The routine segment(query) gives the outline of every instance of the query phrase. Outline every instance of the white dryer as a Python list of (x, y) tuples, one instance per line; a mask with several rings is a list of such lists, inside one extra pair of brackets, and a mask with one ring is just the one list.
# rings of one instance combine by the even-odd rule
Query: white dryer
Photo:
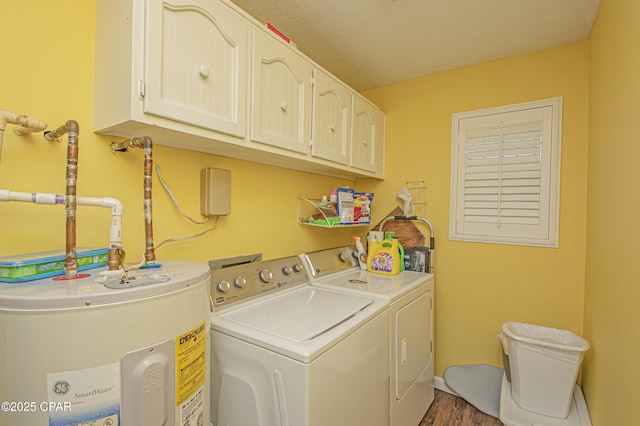
[(279, 425), (301, 426), (352, 425), (389, 425), (389, 371), (389, 344), (388, 340), (389, 312), (384, 300), (366, 295), (349, 294), (308, 285), (308, 275), (299, 258), (295, 257), (245, 264), (212, 271), (212, 301), (214, 308), (211, 317), (211, 401), (212, 425), (264, 426)]
[(385, 300), (389, 307), (390, 317), (389, 339), (390, 343), (390, 425), (395, 426), (418, 425), (434, 399), (433, 313), (434, 293), (434, 275), (405, 270), (397, 275), (383, 275), (361, 270), (358, 265), (355, 247), (342, 247), (309, 253), (301, 256), (312, 278), (312, 286), (337, 290), (356, 295), (371, 296)]

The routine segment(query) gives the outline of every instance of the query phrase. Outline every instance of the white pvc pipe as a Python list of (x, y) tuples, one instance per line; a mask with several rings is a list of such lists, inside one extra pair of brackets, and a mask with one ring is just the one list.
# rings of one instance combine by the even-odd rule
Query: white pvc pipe
[[(101, 198), (95, 197), (83, 197), (77, 196), (76, 201), (77, 205), (102, 207), (111, 209), (112, 220), (110, 227), (110, 236), (109, 249), (122, 249), (122, 226), (123, 206), (121, 202), (114, 198), (105, 197)], [(46, 193), (35, 193), (17, 192), (4, 189), (0, 189), (0, 201), (9, 202), (13, 201), (52, 205), (65, 203), (65, 196)]]
[(123, 205), (119, 200), (112, 198), (77, 197), (76, 201), (78, 205), (91, 206), (96, 206), (111, 209), (112, 219), (110, 227), (110, 239), (109, 248), (114, 249), (122, 249), (122, 227)]
[(20, 125), (22, 131), (29, 131), (33, 132), (42, 131), (46, 129), (47, 125), (44, 121), (31, 117), (23, 115), (19, 115), (8, 111), (4, 111), (0, 110), (0, 130), (4, 130), (7, 123), (8, 124), (13, 124)]
[(59, 195), (43, 193), (31, 193), (15, 192), (7, 190), (0, 189), (0, 201), (10, 201), (31, 202), (39, 204), (64, 204), (64, 197)]
[(47, 123), (41, 120), (31, 117), (23, 115), (19, 115), (8, 111), (4, 111), (0, 110), (0, 158), (1, 154), (3, 136), (6, 124), (15, 124), (19, 126), (19, 131), (17, 131), (18, 136), (30, 132), (34, 132), (46, 130)]

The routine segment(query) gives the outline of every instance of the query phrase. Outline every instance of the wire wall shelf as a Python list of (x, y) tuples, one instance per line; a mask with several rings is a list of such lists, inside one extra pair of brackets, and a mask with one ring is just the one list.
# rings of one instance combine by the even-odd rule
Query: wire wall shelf
[(323, 206), (319, 203), (323, 200), (316, 198), (298, 197), (298, 211), (297, 222), (302, 225), (324, 228), (329, 228), (333, 229), (359, 227), (370, 226), (372, 223), (363, 223), (343, 224), (339, 222), (340, 218), (338, 217), (336, 212), (333, 208)]

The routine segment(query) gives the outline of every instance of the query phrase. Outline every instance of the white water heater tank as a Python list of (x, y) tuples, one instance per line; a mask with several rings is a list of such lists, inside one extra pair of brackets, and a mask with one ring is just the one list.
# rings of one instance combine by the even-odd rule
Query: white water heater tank
[(209, 420), (209, 305), (210, 270), (206, 264), (188, 261), (162, 261), (159, 267), (132, 271), (124, 282), (118, 274), (105, 284), (96, 283), (102, 269), (81, 272), (83, 278), (68, 280), (52, 278), (22, 283), (0, 283), (0, 336), (4, 345), (0, 354), (0, 425), (23, 426), (69, 426), (73, 425), (138, 426), (203, 426)]

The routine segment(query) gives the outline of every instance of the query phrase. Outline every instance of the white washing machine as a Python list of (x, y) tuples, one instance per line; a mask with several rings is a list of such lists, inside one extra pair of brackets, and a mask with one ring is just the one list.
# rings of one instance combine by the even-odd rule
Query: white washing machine
[(366, 295), (351, 294), (308, 286), (308, 275), (298, 256), (245, 264), (212, 271), (212, 285), (211, 294), (214, 310), (211, 316), (212, 337), (211, 424), (217, 426), (228, 425), (245, 426), (260, 425), (319, 426), (388, 425), (389, 421), (389, 344), (388, 340), (389, 312), (383, 300)]
[(361, 270), (358, 264), (355, 247), (342, 247), (308, 253), (301, 256), (312, 278), (312, 285), (317, 287), (337, 290), (353, 294), (376, 297), (385, 300), (389, 307), (390, 317), (389, 339), (390, 343), (390, 425), (395, 426), (418, 425), (434, 399), (433, 313), (434, 291), (434, 275), (405, 270), (397, 275), (383, 275)]
[(186, 261), (163, 261), (158, 268), (132, 271), (127, 280), (122, 281), (119, 274), (101, 285), (95, 282), (104, 268), (82, 272), (79, 279), (67, 280), (52, 278), (22, 283), (0, 283), (0, 331), (4, 345), (0, 355), (0, 401), (4, 401), (0, 415), (0, 425), (22, 426), (119, 425), (154, 426), (159, 425), (202, 426), (209, 417), (209, 286), (210, 270), (206, 264)]

